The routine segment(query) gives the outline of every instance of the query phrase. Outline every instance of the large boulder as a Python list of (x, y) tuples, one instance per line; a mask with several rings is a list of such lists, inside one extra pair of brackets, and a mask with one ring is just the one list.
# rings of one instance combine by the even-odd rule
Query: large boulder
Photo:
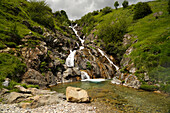
[(66, 98), (68, 102), (79, 102), (77, 103), (84, 102), (89, 102), (90, 101), (87, 91), (84, 90), (80, 88), (70, 87), (71, 86), (67, 87), (66, 92)]
[(42, 74), (37, 71), (33, 69), (28, 69), (28, 71), (23, 75), (22, 79), (22, 83), (24, 83), (38, 85), (43, 88), (44, 86), (45, 88), (47, 84), (48, 84), (45, 79), (45, 78)]

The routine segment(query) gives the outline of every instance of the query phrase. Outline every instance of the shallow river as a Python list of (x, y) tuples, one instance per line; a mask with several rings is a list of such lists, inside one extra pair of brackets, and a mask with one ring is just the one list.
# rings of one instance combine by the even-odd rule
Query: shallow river
[(111, 81), (107, 81), (99, 83), (83, 82), (75, 82), (71, 83), (59, 84), (51, 89), (64, 94), (67, 86), (79, 87), (84, 89), (87, 90), (92, 102), (90, 104), (96, 105), (100, 110), (101, 113), (113, 113), (117, 111), (118, 112), (123, 112), (140, 113), (138, 112), (145, 113), (169, 113), (170, 111), (170, 96), (166, 96), (166, 95), (149, 92), (141, 90), (136, 90), (132, 88), (122, 87), (124, 86), (114, 85), (109, 82)]

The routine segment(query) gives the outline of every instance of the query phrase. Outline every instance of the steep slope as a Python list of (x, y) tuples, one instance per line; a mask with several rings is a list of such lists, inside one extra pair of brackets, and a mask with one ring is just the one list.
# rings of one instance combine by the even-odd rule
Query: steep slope
[(117, 63), (119, 62), (121, 69), (117, 72), (116, 76), (124, 82), (125, 82), (125, 85), (133, 86), (134, 83), (129, 81), (136, 79), (136, 76), (140, 80), (142, 89), (151, 90), (156, 90), (158, 89), (166, 91), (164, 92), (169, 92), (170, 70), (170, 59), (169, 52), (170, 48), (169, 39), (170, 32), (169, 25), (170, 27), (169, 15), (167, 10), (168, 6), (168, 2), (164, 0), (149, 2), (148, 3), (151, 8), (152, 13), (148, 15), (143, 18), (137, 20), (133, 20), (133, 16), (135, 11), (135, 5), (128, 6), (127, 8), (119, 8), (118, 10), (112, 9), (107, 7), (99, 11), (95, 11), (84, 16), (79, 20), (75, 22), (82, 26), (83, 34), (86, 34), (88, 41), (85, 42), (88, 44), (97, 45), (101, 47), (105, 50), (111, 55), (113, 55), (116, 59)]
[[(16, 2), (12, 0), (4, 0), (0, 2), (0, 68), (0, 87), (5, 87), (9, 89), (13, 89), (13, 85), (20, 84), (26, 87), (38, 87), (45, 88), (58, 83), (75, 81), (87, 78), (87, 77), (83, 77), (84, 75), (89, 76), (88, 78), (112, 78), (118, 68), (115, 63), (114, 58), (106, 54), (102, 49), (95, 45), (84, 44), (84, 41), (89, 41), (83, 35), (79, 26), (72, 25), (67, 16), (66, 12), (64, 10), (53, 13), (47, 4), (43, 1), (31, 1), (19, 0)], [(26, 86), (30, 84), (32, 86)]]

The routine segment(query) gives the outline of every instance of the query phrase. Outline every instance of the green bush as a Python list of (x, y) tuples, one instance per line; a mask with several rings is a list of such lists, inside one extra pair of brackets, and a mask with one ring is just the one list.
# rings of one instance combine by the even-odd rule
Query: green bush
[(159, 87), (154, 85), (141, 85), (140, 88), (141, 89), (148, 91), (154, 91), (159, 89)]
[(161, 84), (160, 90), (166, 93), (170, 93), (170, 84), (164, 85), (165, 84)]
[(105, 7), (105, 9), (104, 7), (102, 11), (103, 15), (104, 15), (108, 13), (112, 12), (112, 8), (110, 7)]
[(16, 57), (7, 53), (0, 53), (0, 86), (1, 86), (3, 81), (4, 81), (5, 78), (10, 78), (12, 80), (16, 82), (19, 82), (21, 80), (21, 76), (25, 71), (26, 65), (23, 63)]
[(123, 8), (129, 7), (128, 6), (128, 1), (124, 0), (124, 2), (122, 4)]
[(56, 11), (54, 14), (54, 16), (56, 20), (57, 21), (62, 24), (69, 25), (71, 24), (70, 20), (69, 20), (67, 15), (65, 11), (63, 10), (59, 11)]
[(8, 47), (15, 48), (16, 47), (16, 43), (12, 42), (7, 42), (5, 43)]
[(109, 20), (105, 23), (101, 25), (100, 26), (98, 29), (98, 30), (97, 34), (99, 38), (103, 40), (103, 41), (106, 45), (106, 47), (105, 47), (108, 54), (113, 54), (111, 55), (119, 56), (116, 54), (121, 53), (123, 52), (121, 52), (123, 49), (121, 45), (123, 43), (121, 43), (123, 40), (123, 38), (122, 38), (125, 33), (126, 33), (128, 25), (126, 20), (124, 18), (120, 18), (118, 21), (114, 22), (111, 20)]
[(5, 46), (1, 41), (0, 44), (0, 49), (2, 49), (6, 48), (6, 44)]
[(117, 11), (117, 7), (119, 6), (119, 4), (117, 0), (114, 4), (114, 5)]
[(149, 4), (145, 2), (143, 3), (144, 2), (140, 2), (136, 4), (134, 8), (135, 10), (133, 18), (133, 20), (136, 20), (144, 17), (152, 13), (152, 11), (149, 5), (147, 5)]
[(52, 29), (54, 28), (54, 21), (51, 14), (52, 12), (51, 8), (47, 5), (45, 1), (39, 1), (31, 0), (30, 3), (30, 5), (28, 7), (28, 11), (32, 20), (42, 25), (44, 25), (44, 26), (49, 28)]

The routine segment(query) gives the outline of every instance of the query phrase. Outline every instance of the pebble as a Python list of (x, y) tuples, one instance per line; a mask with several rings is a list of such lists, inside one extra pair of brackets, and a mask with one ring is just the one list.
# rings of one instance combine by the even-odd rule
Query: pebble
[(4, 104), (0, 103), (0, 113), (96, 113), (96, 110), (97, 108), (87, 104), (83, 103), (70, 103), (66, 101), (62, 101), (64, 102), (60, 102), (59, 104), (49, 105), (42, 106), (34, 109), (25, 109), (17, 107), (19, 105), (15, 104)]

